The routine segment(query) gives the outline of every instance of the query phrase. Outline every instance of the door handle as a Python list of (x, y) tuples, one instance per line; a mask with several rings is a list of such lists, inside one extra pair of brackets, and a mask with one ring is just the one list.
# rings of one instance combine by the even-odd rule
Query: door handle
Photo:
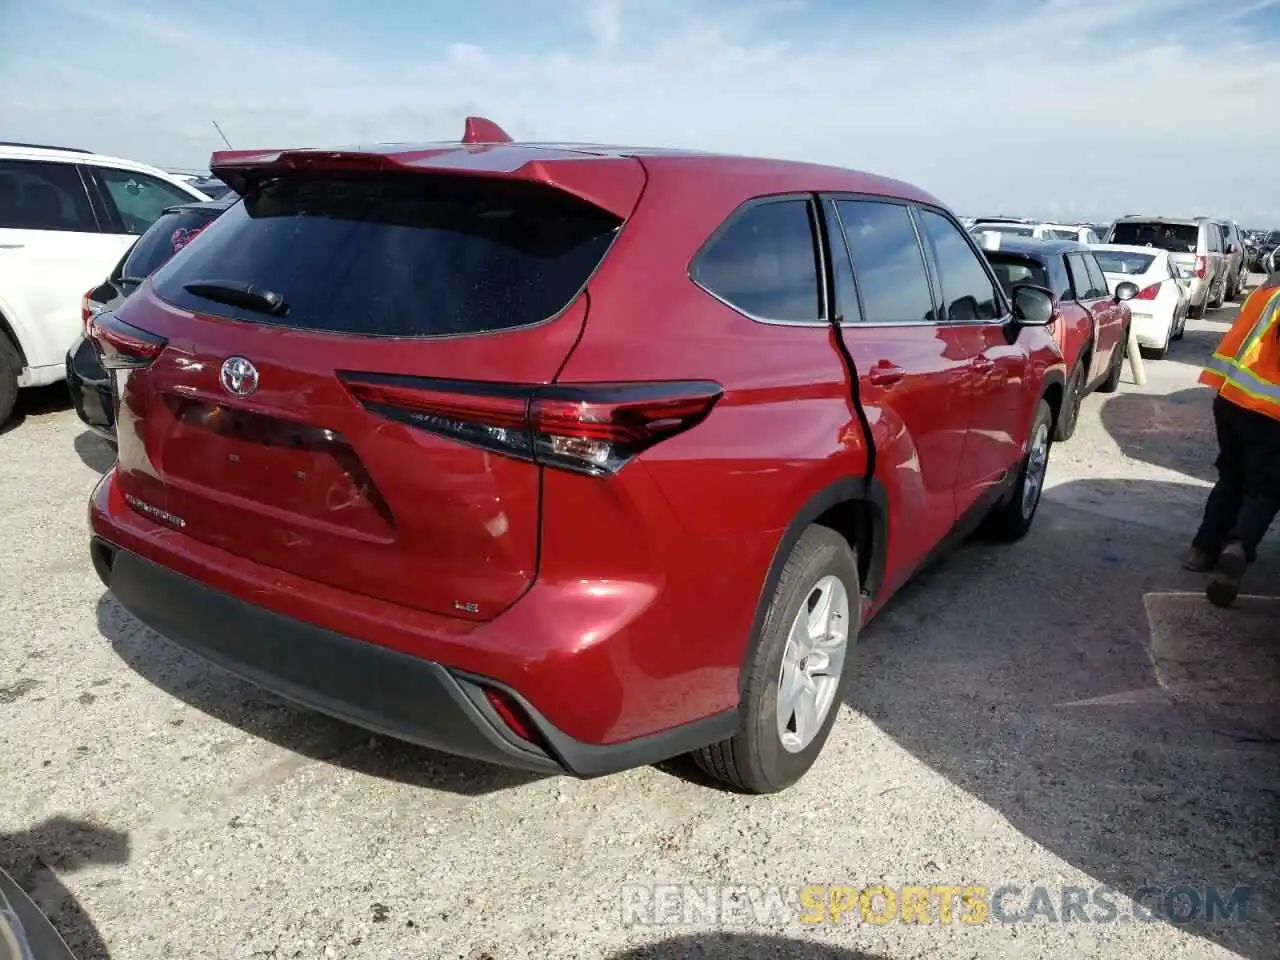
[(905, 375), (905, 369), (892, 364), (886, 361), (882, 361), (869, 371), (868, 378), (873, 385), (885, 386), (892, 385), (900, 381)]
[(973, 369), (979, 372), (985, 372), (989, 371), (993, 368), (994, 363), (990, 358), (985, 355), (978, 355), (971, 360), (970, 365)]

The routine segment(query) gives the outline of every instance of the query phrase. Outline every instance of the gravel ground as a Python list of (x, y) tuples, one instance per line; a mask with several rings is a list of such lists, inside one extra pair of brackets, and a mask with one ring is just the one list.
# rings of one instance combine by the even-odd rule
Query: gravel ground
[[(1147, 363), (1148, 384), (1087, 400), (1076, 438), (1054, 449), (1049, 489), (1034, 532), (1019, 546), (967, 545), (909, 586), (865, 635), (851, 693), (822, 760), (797, 788), (774, 798), (743, 798), (706, 787), (681, 763), (588, 782), (531, 778), (397, 744), (292, 708), (186, 655), (134, 622), (101, 588), (87, 559), (84, 502), (111, 456), (50, 390), (24, 397), (25, 417), (0, 437), (0, 536), (12, 547), (0, 573), (0, 764), (11, 784), (0, 800), (0, 861), (50, 914), (81, 958), (284, 958), (822, 956), (847, 958), (1280, 957), (1280, 750), (1280, 598), (1249, 597), (1230, 613), (1210, 608), (1178, 560), (1198, 519), (1214, 453), (1207, 392), (1194, 386), (1197, 368), (1233, 314), (1227, 309), (1195, 323), (1165, 361)], [(1005, 909), (1026, 907), (1037, 885), (1061, 908), (1064, 887), (1114, 887), (1121, 917), (1113, 922), (871, 924), (851, 914), (811, 926), (766, 891), (808, 885), (1019, 885)], [(1125, 897), (1180, 884), (1249, 887), (1248, 922), (1136, 922)], [(662, 883), (753, 887), (735, 909), (714, 915), (623, 911)], [(1250, 590), (1264, 595), (1280, 574), (1280, 551), (1273, 542), (1252, 574)]]

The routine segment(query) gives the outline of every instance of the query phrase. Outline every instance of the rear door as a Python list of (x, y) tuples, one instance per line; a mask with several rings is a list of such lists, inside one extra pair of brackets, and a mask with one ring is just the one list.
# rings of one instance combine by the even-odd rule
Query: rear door
[(0, 297), (21, 341), (30, 367), (64, 367), (65, 353), (82, 329), (81, 304), (83, 293), (102, 282), (122, 252), (110, 237), (101, 232), (85, 185), (75, 164), (0, 158)]
[(968, 328), (969, 337), (958, 336), (941, 321), (922, 247), (909, 205), (891, 200), (835, 197), (828, 200), (829, 221), (843, 234), (856, 281), (858, 312), (853, 320), (845, 306), (843, 336), (859, 377), (859, 393), (869, 424), (876, 453), (876, 474), (888, 491), (894, 516), (902, 518), (891, 537), (886, 569), (896, 572), (898, 580), (885, 586), (891, 591), (947, 536), (956, 521), (956, 491), (976, 374), (972, 362), (982, 347), (978, 329)]
[[(1105, 350), (1100, 344), (1105, 325), (1107, 308), (1111, 301), (1109, 286), (1099, 268), (1094, 264), (1093, 269), (1098, 270), (1098, 275), (1101, 279), (1101, 291), (1084, 254), (1073, 251), (1065, 256), (1074, 294), (1074, 303), (1088, 318), (1089, 331), (1088, 338), (1095, 344), (1093, 356), (1085, 378), (1086, 385), (1094, 380), (1099, 370), (1106, 369), (1104, 361), (1110, 361), (1109, 351), (1102, 358), (1098, 355)], [(1069, 364), (1073, 367), (1085, 343), (1076, 342), (1068, 359)]]
[[(523, 394), (512, 385), (552, 382), (582, 331), (587, 305), (581, 291), (620, 228), (620, 218), (550, 187), (468, 176), (427, 174), (332, 174), (314, 171), (273, 179), (222, 215), (124, 303), (119, 318), (168, 339), (168, 346), (147, 370), (135, 372), (121, 407), (140, 409), (139, 441), (121, 437), (121, 484), (141, 499), (163, 489), (163, 509), (193, 538), (272, 567), (395, 603), (479, 620), (494, 616), (520, 596), (537, 575), (541, 468), (530, 460), (494, 451), (523, 448), (527, 437)], [(476, 384), (500, 385), (497, 395), (476, 396)]]

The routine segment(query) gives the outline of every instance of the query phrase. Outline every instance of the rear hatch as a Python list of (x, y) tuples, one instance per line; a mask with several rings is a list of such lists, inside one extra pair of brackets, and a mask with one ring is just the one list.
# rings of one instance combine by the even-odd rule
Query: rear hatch
[[(421, 392), (425, 377), (449, 397), (475, 383), (539, 384), (551, 383), (577, 341), (588, 310), (583, 286), (603, 259), (625, 218), (547, 183), (510, 177), (388, 170), (382, 160), (375, 171), (310, 165), (266, 178), (164, 267), (123, 306), (116, 319), (164, 340), (146, 369), (129, 371), (130, 406), (138, 421), (120, 448), (120, 485), (134, 507), (196, 539), (280, 570), (415, 608), (480, 620), (497, 615), (524, 592), (537, 574), (541, 466), (494, 452), (491, 445), (412, 425), (412, 398), (395, 410), (397, 383)], [(501, 432), (499, 410), (484, 429)], [(632, 160), (636, 168), (633, 204), (644, 176)]]

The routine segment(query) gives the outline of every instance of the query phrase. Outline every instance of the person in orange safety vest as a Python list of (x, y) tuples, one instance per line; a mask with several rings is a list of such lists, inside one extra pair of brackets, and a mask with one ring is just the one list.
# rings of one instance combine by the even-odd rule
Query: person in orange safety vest
[(1245, 570), (1256, 558), (1256, 549), (1280, 509), (1280, 271), (1272, 268), (1267, 281), (1250, 295), (1199, 377), (1199, 382), (1218, 390), (1212, 405), (1220, 452), (1215, 463), (1219, 476), (1207, 499), (1203, 519), (1184, 566), (1189, 570), (1213, 572), (1205, 594), (1217, 606), (1229, 606), (1235, 601)]

